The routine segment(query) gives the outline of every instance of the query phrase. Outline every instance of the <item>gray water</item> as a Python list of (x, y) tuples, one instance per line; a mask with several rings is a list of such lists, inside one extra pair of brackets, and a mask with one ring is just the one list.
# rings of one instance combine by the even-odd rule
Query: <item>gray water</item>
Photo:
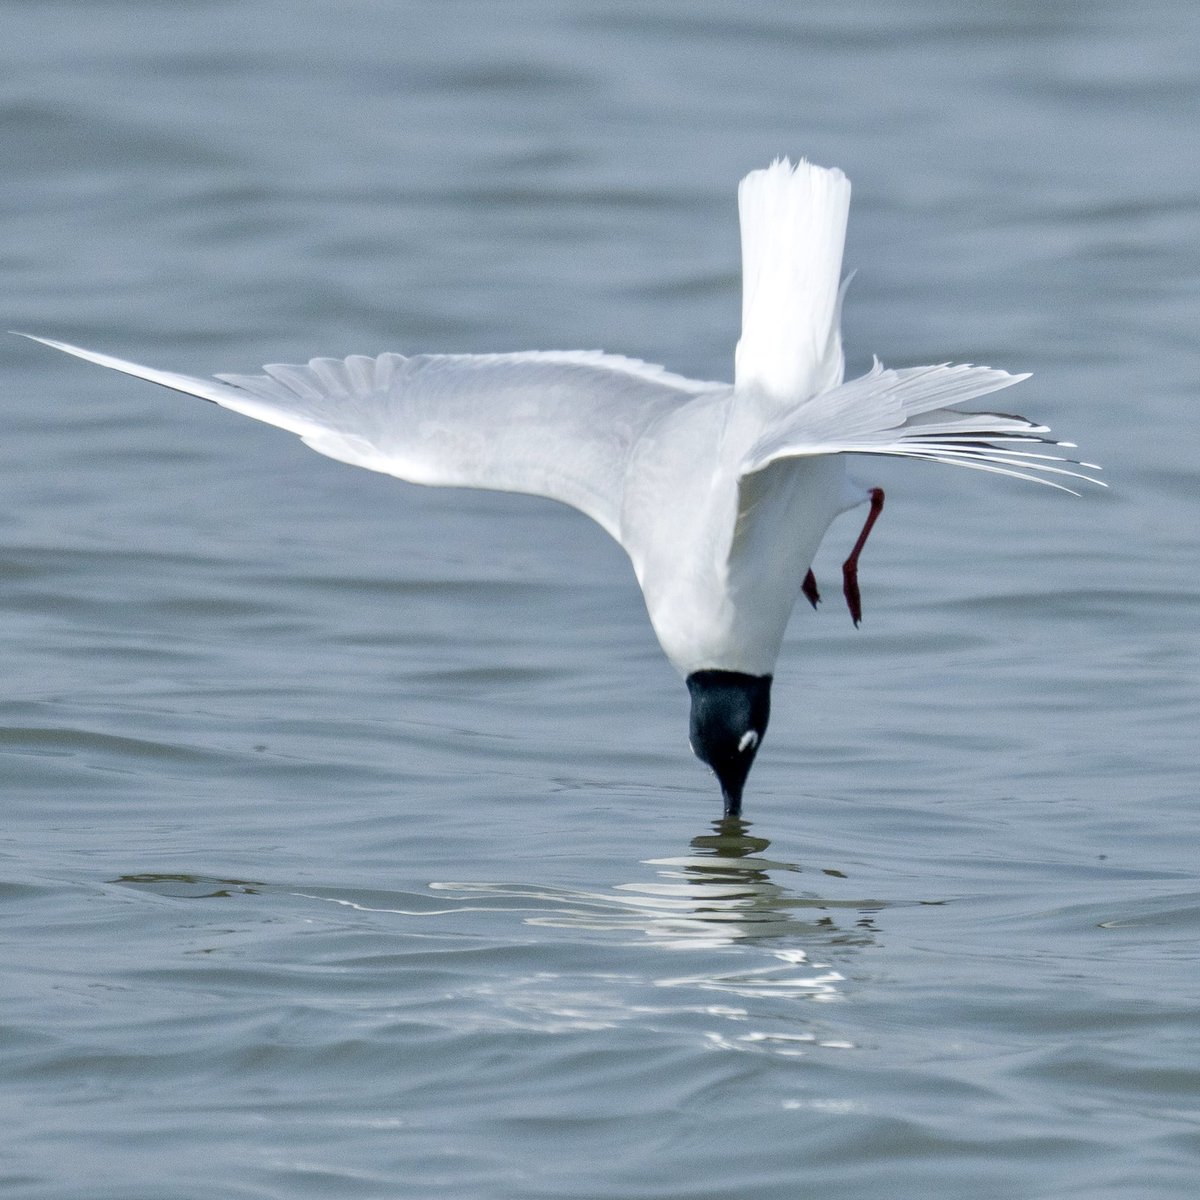
[[(0, 1182), (13, 1198), (402, 1197), (468, 1200), (826, 1197), (1191, 1197), (1200, 1164), (1197, 550), (1196, 290), (1200, 275), (1200, 10), (1189, 0), (993, 3), (437, 2), (7, 2), (0, 17), (3, 323), (196, 374), (355, 352), (605, 347), (705, 378), (729, 378), (739, 311), (735, 181), (780, 153), (844, 167), (855, 183), (845, 324), (850, 370), (953, 359), (1035, 372), (1004, 404), (1047, 421), (1104, 466), (1112, 489), (1078, 499), (1011, 481), (923, 465), (862, 463), (859, 475), (888, 489), (888, 507), (862, 562), (866, 620), (857, 632), (838, 602), (796, 612), (777, 674), (772, 727), (751, 780), (745, 825), (720, 825), (716, 787), (686, 748), (686, 693), (654, 644), (627, 561), (600, 531), (569, 510), (526, 498), (414, 488), (322, 459), (281, 432), (9, 338), (0, 387)], [(859, 513), (833, 528), (816, 566), (830, 596)]]

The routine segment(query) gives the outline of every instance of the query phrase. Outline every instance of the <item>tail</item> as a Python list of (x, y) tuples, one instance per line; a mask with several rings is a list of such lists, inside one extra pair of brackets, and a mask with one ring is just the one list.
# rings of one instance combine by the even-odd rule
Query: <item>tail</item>
[(841, 383), (844, 369), (840, 331), (839, 283), (851, 189), (848, 179), (840, 170), (822, 168), (801, 160), (794, 168), (786, 158), (747, 175), (739, 186), (743, 271), (742, 335), (736, 350), (735, 383), (738, 389), (757, 388), (774, 397), (794, 403)]

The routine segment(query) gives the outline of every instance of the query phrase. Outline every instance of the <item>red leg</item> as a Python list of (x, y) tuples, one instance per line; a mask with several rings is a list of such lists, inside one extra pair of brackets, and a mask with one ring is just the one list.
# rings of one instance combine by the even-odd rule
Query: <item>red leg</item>
[(801, 591), (815, 610), (821, 599), (814, 575), (810, 567), (807, 573), (802, 584)]
[(857, 577), (858, 561), (860, 554), (877, 519), (883, 508), (884, 500), (884, 491), (878, 487), (870, 490), (870, 509), (861, 532), (849, 556), (843, 566), (843, 591), (851, 616), (856, 627), (860, 624), (862, 617), (861, 599)]

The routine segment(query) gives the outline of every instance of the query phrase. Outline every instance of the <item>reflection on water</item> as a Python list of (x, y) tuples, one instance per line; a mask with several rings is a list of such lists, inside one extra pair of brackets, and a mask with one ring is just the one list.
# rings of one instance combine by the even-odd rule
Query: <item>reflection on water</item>
[[(656, 926), (646, 930), (652, 937), (669, 932), (673, 917), (687, 917), (678, 930), (682, 938), (721, 941), (817, 934), (825, 944), (867, 944), (873, 940), (873, 914), (885, 906), (880, 900), (832, 897), (816, 892), (800, 892), (774, 880), (771, 873), (802, 874), (801, 866), (764, 857), (770, 841), (749, 834), (750, 823), (739, 818), (726, 818), (713, 822), (713, 833), (699, 835), (690, 842), (693, 853), (682, 857), (647, 860), (645, 865), (658, 867), (661, 882), (619, 885), (621, 891), (673, 906), (674, 914), (661, 914)], [(826, 878), (841, 872), (822, 871)]]
[[(656, 956), (652, 975), (623, 977), (618, 989), (608, 977), (547, 972), (491, 983), (468, 999), (483, 1001), (476, 1018), (490, 1027), (497, 1023), (547, 1031), (614, 1026), (632, 1021), (653, 1022), (664, 1017), (695, 1022), (695, 1033), (710, 1049), (799, 1058), (816, 1049), (850, 1049), (852, 1043), (831, 1032), (803, 1001), (828, 1003), (842, 999), (845, 976), (833, 965), (876, 940), (875, 914), (886, 905), (876, 899), (829, 898), (824, 889), (805, 891), (795, 885), (804, 871), (799, 865), (766, 857), (769, 840), (751, 835), (749, 822), (727, 817), (690, 841), (687, 854), (644, 861), (655, 877), (592, 891), (539, 885), (455, 882), (433, 883), (431, 889), (464, 901), (464, 909), (520, 910), (522, 923), (539, 927), (637, 934), (636, 944), (681, 951), (680, 974), (658, 974), (664, 960)], [(817, 871), (824, 883), (846, 878), (840, 871)], [(641, 986), (645, 991), (636, 1004), (629, 1001)], [(651, 998), (669, 992), (669, 1003)]]
[[(548, 1033), (686, 1021), (706, 1047), (719, 1050), (797, 1058), (817, 1049), (851, 1046), (802, 1002), (835, 1002), (843, 997), (845, 961), (875, 942), (881, 901), (847, 896), (849, 883), (841, 870), (812, 868), (768, 857), (769, 840), (752, 834), (749, 821), (725, 817), (691, 840), (684, 854), (645, 860), (646, 877), (595, 890), (535, 882), (433, 882), (428, 893), (380, 889), (308, 888), (188, 874), (127, 874), (112, 882), (182, 900), (282, 895), (336, 906), (359, 920), (384, 918), (388, 936), (407, 937), (414, 921), (422, 925), (422, 955), (438, 953), (429, 937), (449, 932), (448, 955), (460, 948), (459, 936), (500, 920), (502, 944), (509, 944), (516, 924), (586, 934), (617, 934), (630, 949), (649, 946), (678, 952), (668, 958), (656, 954), (648, 971), (644, 955), (636, 954), (618, 971), (543, 969), (539, 963), (452, 989), (454, 1029), (518, 1029)], [(801, 888), (805, 875), (819, 886)]]
[(180, 899), (207, 899), (280, 891), (361, 911), (433, 918), (483, 911), (517, 912), (525, 925), (634, 933), (658, 946), (697, 949), (750, 941), (767, 943), (782, 939), (827, 947), (871, 945), (877, 932), (873, 916), (887, 905), (878, 899), (828, 895), (832, 880), (847, 878), (837, 869), (820, 869), (821, 891), (794, 886), (806, 871), (800, 865), (767, 857), (769, 840), (750, 834), (751, 823), (736, 817), (713, 821), (711, 830), (693, 838), (686, 854), (644, 860), (641, 865), (654, 869), (654, 877), (616, 884), (604, 890), (587, 890), (537, 882), (430, 882), (429, 889), (450, 902), (431, 905), (428, 899), (393, 892), (332, 889), (298, 892), (279, 884), (185, 874), (125, 874), (111, 882)]
[[(801, 866), (764, 857), (770, 841), (750, 834), (750, 823), (739, 818), (724, 818), (712, 823), (712, 832), (692, 838), (689, 854), (644, 860), (643, 865), (655, 868), (657, 878), (617, 884), (607, 891), (586, 891), (538, 885), (454, 882), (432, 883), (431, 889), (464, 897), (488, 897), (495, 901), (531, 900), (540, 902), (523, 921), (535, 925), (637, 932), (659, 945), (686, 949), (725, 945), (751, 939), (818, 939), (822, 945), (864, 945), (874, 941), (873, 914), (886, 906), (881, 901), (865, 898), (832, 898), (817, 891), (801, 891), (773, 878), (778, 874), (801, 875)], [(823, 877), (843, 877), (839, 871), (822, 871)]]

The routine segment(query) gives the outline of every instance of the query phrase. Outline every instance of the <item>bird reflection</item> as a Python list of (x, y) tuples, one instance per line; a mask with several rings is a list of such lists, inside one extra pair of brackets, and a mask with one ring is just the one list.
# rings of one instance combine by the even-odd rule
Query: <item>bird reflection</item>
[[(798, 891), (787, 877), (805, 873), (800, 865), (765, 857), (771, 842), (750, 833), (751, 823), (736, 817), (726, 817), (711, 823), (710, 830), (691, 840), (688, 854), (644, 860), (643, 865), (655, 868), (656, 878), (613, 885), (609, 890), (568, 889), (548, 884), (430, 883), (430, 889), (464, 899), (527, 907), (526, 924), (633, 932), (660, 945), (687, 949), (784, 938), (822, 947), (869, 945), (875, 939), (874, 914), (886, 905), (876, 899), (829, 895), (825, 886), (819, 891)], [(837, 870), (821, 870), (822, 884), (847, 877)]]
[[(783, 874), (798, 875), (804, 870), (798, 865), (765, 857), (770, 840), (751, 834), (751, 823), (738, 817), (725, 817), (711, 823), (711, 830), (692, 838), (688, 855), (648, 860), (644, 864), (657, 868), (658, 880), (618, 885), (616, 891), (637, 899), (646, 934), (657, 940), (675, 943), (720, 942), (787, 937), (817, 938), (824, 945), (869, 944), (875, 936), (873, 914), (885, 905), (868, 898), (832, 898), (817, 892), (801, 892), (774, 878)], [(839, 871), (827, 871), (826, 877), (843, 877)]]

